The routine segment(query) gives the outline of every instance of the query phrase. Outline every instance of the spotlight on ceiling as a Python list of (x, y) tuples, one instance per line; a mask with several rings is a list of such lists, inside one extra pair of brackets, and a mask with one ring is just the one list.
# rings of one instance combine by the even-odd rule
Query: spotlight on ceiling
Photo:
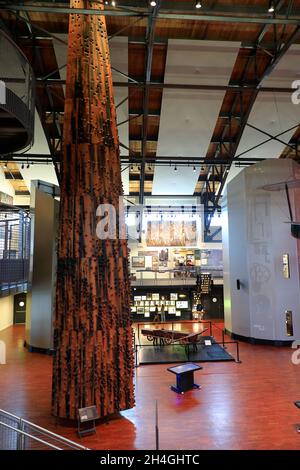
[(196, 172), (196, 167), (194, 165), (193, 170), (193, 172)]
[(28, 170), (30, 168), (30, 164), (28, 162), (27, 167)]
[(202, 171), (206, 170), (205, 169), (202, 165), (201, 170)]
[(202, 5), (200, 1), (197, 1), (195, 5), (195, 8), (199, 9), (203, 6)]
[(114, 8), (116, 5), (116, 1), (113, 0), (111, 3), (111, 4)]
[(22, 163), (21, 168), (22, 169), (24, 169), (24, 163)]
[(273, 1), (270, 1), (269, 4), (268, 12), (271, 13), (272, 13), (276, 10), (275, 9)]
[(177, 166), (175, 164), (174, 171), (177, 171)]
[(155, 5), (157, 4), (155, 0), (151, 0), (153, 1), (150, 1), (150, 5), (153, 7), (157, 6)]

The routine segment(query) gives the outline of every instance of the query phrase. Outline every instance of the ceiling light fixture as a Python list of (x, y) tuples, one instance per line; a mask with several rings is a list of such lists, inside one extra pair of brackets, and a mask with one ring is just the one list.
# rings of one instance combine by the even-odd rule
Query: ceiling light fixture
[(195, 8), (200, 9), (202, 6), (201, 2), (199, 1), (197, 1), (195, 7)]
[(193, 170), (193, 172), (196, 172), (196, 167), (194, 165)]
[(155, 7), (157, 3), (156, 2), (155, 0), (152, 0), (150, 3), (151, 6), (154, 7)]
[(272, 13), (276, 10), (275, 9), (273, 1), (270, 1), (269, 4), (268, 12), (271, 13)]
[(28, 162), (27, 167), (28, 170), (30, 168), (30, 164)]
[(201, 170), (202, 171), (204, 171), (204, 167), (202, 165)]
[(177, 166), (175, 164), (174, 171), (177, 171)]
[(114, 8), (116, 5), (116, 1), (113, 0), (111, 3), (111, 4)]

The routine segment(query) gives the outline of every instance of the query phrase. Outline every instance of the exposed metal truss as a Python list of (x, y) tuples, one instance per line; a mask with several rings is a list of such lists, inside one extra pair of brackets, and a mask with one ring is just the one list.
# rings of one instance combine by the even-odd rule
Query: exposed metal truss
[[(228, 121), (225, 125), (214, 156), (217, 160), (220, 155), (222, 159), (224, 147), (228, 160), (229, 168), (234, 159), (250, 115), (258, 94), (262, 89), (261, 84), (265, 78), (269, 75), (291, 46), (300, 36), (300, 27), (297, 26), (284, 45), (277, 34), (276, 27), (274, 25), (274, 45), (269, 55), (270, 59), (263, 72), (259, 75), (257, 75), (250, 102), (245, 108), (243, 105), (243, 93), (249, 92), (244, 85), (249, 69), (252, 65), (253, 61), (256, 61), (257, 52), (270, 24), (266, 24), (262, 29), (257, 39), (257, 47), (249, 57), (244, 69), (240, 85), (241, 91), (236, 95), (231, 108)], [(211, 171), (208, 172), (207, 179), (202, 192), (202, 201), (206, 207), (211, 206), (214, 210), (205, 217), (205, 232), (209, 233), (210, 224), (214, 213), (219, 207), (220, 200), (228, 174), (228, 165), (224, 170), (220, 168), (221, 174), (221, 184), (219, 184), (217, 190), (211, 182)], [(237, 104), (240, 104), (239, 129), (238, 135), (233, 140), (231, 130), (231, 125)], [(277, 136), (272, 136), (268, 134), (270, 140), (279, 140)], [(282, 6), (283, 1), (281, 0), (276, 4), (278, 9)], [(213, 174), (217, 171), (216, 167), (213, 167)], [(260, 143), (256, 148), (264, 144)], [(225, 145), (229, 142), (229, 146)], [(267, 134), (263, 131), (260, 132)]]
[[(172, 20), (186, 20), (212, 22), (235, 23), (249, 23), (275, 25), (291, 25), (300, 26), (299, 11), (295, 11), (289, 18), (284, 17), (280, 18), (268, 17), (266, 11), (256, 10), (252, 6), (248, 11), (248, 16), (237, 15), (233, 16), (217, 14), (200, 14), (183, 12), (179, 13), (175, 12), (165, 12), (170, 10), (168, 9), (158, 15), (159, 19)], [(75, 9), (64, 7), (53, 6), (31, 5), (22, 5), (9, 3), (0, 1), (0, 7), (4, 10), (22, 11), (54, 14), (73, 14)], [(92, 9), (84, 8), (76, 9), (76, 14), (92, 15), (134, 17), (141, 16), (148, 17), (152, 17), (152, 11), (143, 10), (135, 11), (124, 9), (107, 9), (103, 11), (99, 11)], [(226, 13), (235, 13), (234, 8), (226, 9)], [(256, 15), (261, 15), (264, 17), (254, 16)], [(219, 6), (219, 11), (222, 9)]]

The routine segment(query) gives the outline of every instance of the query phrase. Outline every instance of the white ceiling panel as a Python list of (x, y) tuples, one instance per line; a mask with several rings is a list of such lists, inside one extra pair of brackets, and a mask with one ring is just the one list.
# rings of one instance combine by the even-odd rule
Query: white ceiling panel
[[(177, 90), (165, 89), (163, 95), (157, 155), (162, 156), (179, 156), (194, 157), (205, 156), (212, 136), (225, 93), (226, 92)], [(228, 84), (240, 45), (239, 43), (227, 43), (207, 41), (169, 40), (165, 76), (165, 83), (190, 84), (223, 85)], [(170, 183), (165, 176), (171, 172), (162, 167), (158, 167), (155, 169), (152, 193), (156, 195), (163, 194), (193, 194), (199, 173), (194, 173), (192, 168), (188, 168), (184, 171), (180, 169), (176, 175), (176, 193), (174, 184)]]
[[(281, 135), (277, 137), (284, 142), (282, 143), (275, 140), (271, 140), (262, 145), (246, 153), (241, 157), (264, 158), (278, 158), (293, 135), (296, 129), (284, 132), (300, 123), (300, 106), (294, 105), (291, 100), (291, 94), (287, 93), (279, 93), (275, 94), (260, 92), (250, 114), (248, 122), (252, 125), (273, 136)], [(237, 151), (237, 156), (255, 146), (261, 144), (270, 137), (248, 126), (246, 127)]]
[(300, 70), (299, 66), (300, 60), (300, 45), (292, 45), (283, 57), (279, 62), (272, 72), (261, 84), (265, 87), (275, 87), (290, 88), (293, 81), (300, 78)]
[(34, 164), (27, 168), (26, 166), (22, 169), (21, 165), (19, 165), (19, 169), (29, 191), (31, 190), (31, 180), (38, 180), (53, 184), (58, 185), (58, 183), (54, 167), (52, 164), (47, 165), (43, 164)]
[[(279, 93), (268, 93), (260, 92), (254, 105), (248, 121), (251, 124), (274, 136), (279, 134), (296, 125), (300, 124), (300, 106), (292, 104), (291, 100), (292, 88), (290, 93), (285, 94)], [(277, 65), (269, 76), (262, 82), (262, 86), (267, 87), (273, 87), (290, 88), (293, 81), (299, 79), (300, 75), (299, 63), (300, 59), (300, 45), (293, 45)], [(278, 158), (284, 149), (285, 145), (279, 142), (272, 140), (246, 153), (241, 157), (264, 158)], [(268, 139), (267, 136), (251, 128), (246, 127), (236, 155), (241, 153)], [(242, 169), (233, 166), (230, 170), (226, 184), (234, 178)], [(292, 130), (283, 134), (279, 137), (283, 142), (288, 143), (296, 130)]]

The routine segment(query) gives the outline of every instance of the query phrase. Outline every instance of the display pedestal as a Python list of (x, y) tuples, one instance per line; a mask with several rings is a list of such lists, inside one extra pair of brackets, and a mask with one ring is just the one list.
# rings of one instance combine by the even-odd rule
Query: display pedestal
[(166, 369), (176, 375), (176, 386), (170, 386), (171, 390), (179, 394), (183, 394), (187, 391), (195, 388), (199, 389), (201, 385), (194, 383), (194, 372), (203, 368), (193, 363), (188, 363)]
[[(296, 407), (300, 409), (300, 401), (296, 401), (295, 404)], [(299, 434), (300, 432), (300, 426), (297, 431), (298, 431)]]

